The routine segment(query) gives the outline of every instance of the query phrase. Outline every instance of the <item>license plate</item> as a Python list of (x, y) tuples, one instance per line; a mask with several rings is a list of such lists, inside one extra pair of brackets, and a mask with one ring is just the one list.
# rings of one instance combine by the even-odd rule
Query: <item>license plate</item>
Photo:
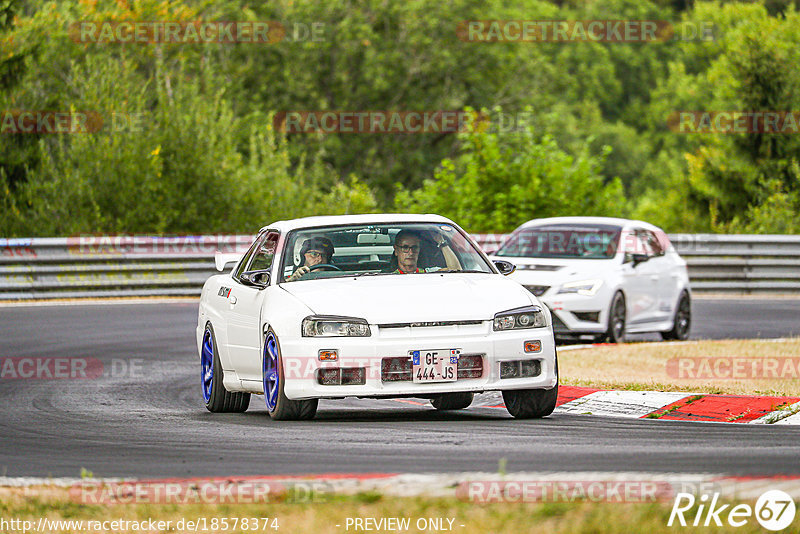
[(456, 349), (441, 349), (439, 350), (418, 350), (409, 352), (412, 359), (412, 376), (413, 382), (420, 383), (445, 382), (457, 381), (457, 367), (460, 350)]

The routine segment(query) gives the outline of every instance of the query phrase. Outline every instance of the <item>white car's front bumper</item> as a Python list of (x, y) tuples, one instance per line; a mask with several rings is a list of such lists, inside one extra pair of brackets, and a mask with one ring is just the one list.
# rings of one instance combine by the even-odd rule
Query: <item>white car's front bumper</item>
[[(284, 339), (280, 340), (281, 353), (284, 364), (285, 395), (290, 399), (398, 396), (422, 396), (453, 392), (475, 392), (497, 390), (551, 388), (557, 384), (555, 368), (555, 346), (551, 327), (500, 332), (492, 332), (492, 321), (484, 321), (479, 324), (421, 327), (381, 328), (371, 324), (372, 336), (364, 338), (347, 337)], [(385, 381), (382, 375), (382, 359), (407, 357), (411, 350), (459, 349), (462, 356), (480, 355), (483, 369), (480, 378), (463, 378), (453, 382), (417, 383), (410, 381)], [(318, 382), (316, 370), (324, 367), (365, 368), (365, 383), (361, 385), (323, 385)], [(539, 360), (541, 370), (537, 376), (521, 378), (500, 378), (500, 361)], [(319, 362), (318, 357), (319, 350), (338, 350), (339, 360), (335, 362)], [(525, 353), (524, 346), (525, 341), (540, 341), (541, 351), (534, 353)]]
[(553, 318), (553, 327), (555, 335), (562, 335), (601, 334), (606, 332), (608, 327), (608, 318), (611, 299), (614, 292), (610, 287), (604, 284), (595, 295), (589, 296), (572, 293), (564, 294), (557, 293), (558, 287), (552, 288), (538, 298), (550, 309)]

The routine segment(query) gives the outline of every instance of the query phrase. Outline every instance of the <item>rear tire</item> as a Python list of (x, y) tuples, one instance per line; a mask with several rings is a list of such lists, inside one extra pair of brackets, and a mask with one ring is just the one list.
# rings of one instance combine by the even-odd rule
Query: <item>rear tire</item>
[(625, 298), (621, 291), (617, 291), (614, 296), (609, 310), (608, 327), (605, 337), (608, 342), (613, 343), (624, 343), (625, 338), (626, 320), (627, 315)]
[(265, 403), (270, 417), (275, 420), (309, 420), (314, 418), (318, 405), (318, 399), (300, 400), (291, 400), (286, 397), (284, 391), (285, 378), (279, 344), (276, 336), (270, 327), (265, 337), (262, 370)]
[(691, 301), (688, 293), (684, 290), (679, 299), (674, 318), (672, 330), (661, 332), (662, 339), (667, 340), (684, 340), (688, 339), (691, 326)]
[(555, 368), (557, 380), (556, 385), (551, 389), (507, 390), (502, 392), (505, 405), (508, 411), (514, 418), (519, 419), (541, 418), (550, 415), (556, 407), (558, 394), (558, 362), (556, 353)]
[(201, 350), (201, 384), (204, 402), (207, 409), (214, 413), (241, 413), (246, 411), (249, 406), (250, 394), (242, 392), (228, 392), (223, 385), (224, 373), (219, 358), (215, 335), (212, 325), (208, 323), (205, 330)]
[(431, 403), (433, 407), (440, 411), (464, 409), (471, 405), (475, 394), (471, 392), (459, 392), (457, 393), (448, 393), (439, 395), (431, 399)]

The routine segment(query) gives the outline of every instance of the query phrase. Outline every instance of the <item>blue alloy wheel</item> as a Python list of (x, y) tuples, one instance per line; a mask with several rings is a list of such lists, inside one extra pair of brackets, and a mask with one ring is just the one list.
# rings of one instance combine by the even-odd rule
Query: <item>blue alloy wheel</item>
[(263, 381), (264, 395), (267, 408), (269, 412), (274, 412), (277, 404), (279, 388), (278, 359), (278, 352), (276, 339), (273, 333), (269, 332), (266, 338), (264, 347), (263, 368)]
[(206, 328), (203, 339), (201, 357), (201, 383), (204, 402), (208, 404), (210, 400), (213, 386), (214, 356), (214, 343), (213, 334), (210, 328)]

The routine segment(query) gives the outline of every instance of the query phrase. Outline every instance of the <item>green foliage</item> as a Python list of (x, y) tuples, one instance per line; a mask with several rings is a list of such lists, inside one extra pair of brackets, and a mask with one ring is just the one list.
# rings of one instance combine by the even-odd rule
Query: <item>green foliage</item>
[[(0, 172), (3, 212), (0, 221), (0, 233), (7, 235), (72, 235), (82, 233), (221, 233), (249, 232), (273, 220), (318, 214), (321, 210), (331, 214), (374, 211), (377, 203), (369, 187), (354, 176), (347, 181), (339, 180), (322, 161), (323, 152), (307, 150), (293, 160), (285, 138), (273, 131), (272, 114), (251, 109), (239, 116), (234, 112), (226, 80), (219, 78), (220, 59), (212, 54), (194, 59), (195, 51), (178, 54), (173, 46), (142, 48), (120, 46), (110, 51), (106, 47), (63, 58), (52, 56), (57, 48), (44, 48), (41, 55), (49, 60), (35, 66), (35, 77), (55, 70), (76, 81), (67, 94), (52, 87), (42, 91), (29, 84), (17, 93), (21, 102), (40, 102), (27, 108), (81, 111), (94, 110), (102, 116), (103, 126), (98, 132), (40, 137), (34, 145), (36, 165), (26, 167), (25, 178), (13, 192), (1, 166)], [(171, 10), (174, 18), (189, 17), (179, 4), (145, 4), (139, 17), (151, 13), (167, 19), (162, 10)], [(38, 14), (24, 30), (29, 37), (49, 25)], [(68, 50), (87, 45), (70, 44), (63, 33), (51, 36)], [(76, 16), (62, 7), (50, 15), (57, 20)], [(113, 12), (102, 16), (123, 17), (125, 13)]]
[[(0, 235), (58, 235), (101, 232), (154, 233), (249, 232), (271, 220), (314, 214), (405, 210), (441, 212), (476, 232), (505, 231), (532, 217), (584, 214), (628, 215), (648, 220), (670, 231), (798, 232), (800, 136), (768, 134), (681, 134), (667, 129), (667, 118), (676, 111), (800, 110), (800, 17), (792, 0), (753, 2), (661, 2), (653, 0), (478, 2), (473, 0), (386, 2), (279, 0), (275, 2), (146, 0), (134, 2), (51, 2), (47, 0), (0, 0), (0, 109), (94, 111), (104, 118), (103, 128), (95, 133), (68, 135), (0, 134)], [(277, 111), (454, 110), (502, 108), (509, 116), (527, 110), (533, 117), (525, 132), (470, 131), (462, 133), (386, 134), (284, 134), (273, 130), (272, 115)], [(711, 22), (716, 39), (636, 43), (464, 42), (455, 33), (460, 21), (491, 20), (662, 20), (674, 22), (678, 37)], [(78, 21), (153, 21), (268, 20), (284, 23), (289, 38), (274, 44), (112, 44), (75, 42), (69, 35), (69, 25)], [(322, 27), (320, 38), (294, 41), (295, 27)], [(140, 119), (136, 129), (126, 127), (128, 116)]]
[[(635, 212), (671, 229), (695, 231), (707, 229), (723, 232), (784, 232), (796, 227), (796, 217), (792, 212), (800, 186), (796, 172), (800, 150), (800, 140), (797, 135), (752, 132), (748, 133), (677, 135), (671, 132), (660, 137), (673, 159), (685, 161), (684, 178), (675, 178), (679, 169), (671, 168), (671, 177), (664, 177), (640, 201)], [(673, 64), (669, 76), (654, 93), (653, 111), (664, 117), (669, 110), (748, 111), (791, 111), (800, 109), (800, 29), (800, 14), (790, 9), (781, 18), (771, 17), (763, 5), (734, 3), (699, 3), (691, 15), (696, 19), (713, 21), (725, 36), (707, 48), (688, 43), (683, 50), (682, 62)], [(660, 215), (652, 200), (662, 196)], [(683, 184), (677, 195), (670, 184)]]
[(445, 159), (432, 180), (426, 180), (422, 188), (411, 192), (401, 189), (396, 198), (396, 206), (399, 210), (440, 213), (457, 221), (467, 229), (474, 232), (509, 232), (523, 222), (533, 218), (568, 214), (620, 216), (624, 214), (625, 204), (620, 181), (616, 179), (605, 185), (598, 171), (602, 164), (602, 159), (585, 154), (577, 157), (571, 156), (559, 148), (554, 140), (547, 135), (538, 140), (532, 128), (521, 132), (499, 133), (485, 132), (477, 125), (461, 135), (462, 153), (453, 160)]

